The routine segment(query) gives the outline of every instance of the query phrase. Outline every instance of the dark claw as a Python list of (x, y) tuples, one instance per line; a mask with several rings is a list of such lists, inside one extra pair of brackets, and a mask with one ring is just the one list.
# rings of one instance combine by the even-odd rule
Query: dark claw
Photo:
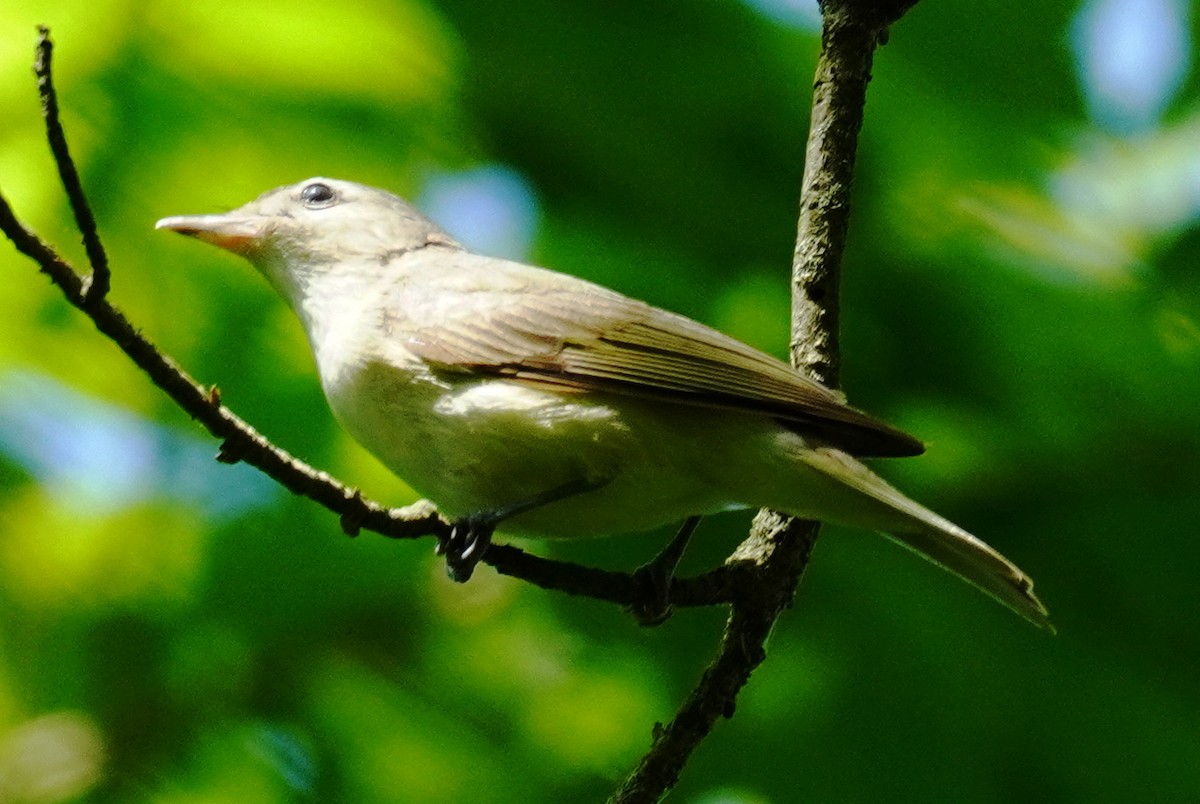
[(451, 532), (447, 538), (439, 542), (436, 549), (437, 554), (445, 556), (447, 573), (452, 580), (458, 583), (464, 583), (470, 579), (476, 566), (485, 554), (489, 546), (496, 523), (494, 517), (469, 516), (454, 521), (451, 525)]

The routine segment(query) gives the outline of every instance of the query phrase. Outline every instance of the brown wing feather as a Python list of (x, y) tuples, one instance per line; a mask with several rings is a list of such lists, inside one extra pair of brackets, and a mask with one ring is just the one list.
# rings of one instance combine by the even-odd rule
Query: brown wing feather
[(706, 326), (571, 277), (511, 263), (489, 260), (495, 269), (538, 273), (528, 282), (510, 281), (511, 288), (475, 292), (434, 321), (419, 325), (410, 320), (409, 350), (446, 370), (490, 373), (573, 391), (597, 390), (667, 400), (678, 403), (747, 411), (773, 416), (785, 425), (816, 436), (857, 456), (907, 456), (921, 453), (924, 447), (914, 438), (844, 404), (840, 395), (810, 380), (781, 361)]

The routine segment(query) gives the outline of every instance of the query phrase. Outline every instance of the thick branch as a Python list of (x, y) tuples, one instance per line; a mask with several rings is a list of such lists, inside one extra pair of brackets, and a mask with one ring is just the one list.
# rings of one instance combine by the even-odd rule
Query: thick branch
[[(792, 267), (793, 304), (791, 342), (792, 364), (829, 386), (836, 386), (839, 372), (838, 317), (839, 272), (849, 219), (849, 196), (873, 53), (887, 24), (895, 21), (912, 2), (902, 0), (874, 3), (863, 0), (823, 1), (823, 32), (814, 85), (813, 107), (802, 186), (797, 242)], [(692, 751), (711, 731), (718, 719), (733, 714), (738, 694), (765, 656), (765, 643), (779, 615), (791, 604), (819, 531), (819, 523), (801, 521), (763, 510), (756, 518), (749, 537), (727, 561), (729, 571), (754, 577), (740, 579), (728, 622), (715, 658), (669, 724), (656, 729), (652, 747), (610, 802), (655, 802), (674, 786)]]
[(810, 133), (806, 150), (797, 238), (792, 267), (792, 303), (791, 354), (793, 364), (830, 388), (839, 385), (839, 274), (849, 222), (851, 185), (873, 54), (881, 29), (861, 22), (857, 6), (823, 4), (824, 20), (821, 55), (816, 68)]

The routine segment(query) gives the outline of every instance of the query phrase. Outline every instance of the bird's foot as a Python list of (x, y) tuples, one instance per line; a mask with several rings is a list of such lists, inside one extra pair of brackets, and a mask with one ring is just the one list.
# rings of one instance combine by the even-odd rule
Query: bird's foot
[(580, 478), (537, 494), (530, 498), (498, 508), (467, 515), (452, 521), (450, 534), (438, 542), (435, 553), (445, 556), (448, 576), (457, 583), (464, 583), (470, 579), (476, 566), (483, 558), (491, 542), (494, 529), (503, 521), (526, 512), (557, 501), (601, 487), (609, 481), (596, 481)]
[(699, 524), (701, 517), (695, 516), (688, 519), (664, 549), (649, 562), (638, 568), (634, 573), (636, 585), (646, 590), (645, 595), (628, 608), (640, 626), (649, 627), (661, 625), (673, 614), (673, 607), (670, 601), (670, 593), (675, 571), (692, 535)]
[(481, 514), (464, 517), (453, 521), (449, 535), (437, 543), (436, 554), (445, 556), (447, 574), (455, 582), (464, 583), (470, 579), (476, 566), (483, 557), (491, 543), (493, 533), (498, 521), (493, 514)]

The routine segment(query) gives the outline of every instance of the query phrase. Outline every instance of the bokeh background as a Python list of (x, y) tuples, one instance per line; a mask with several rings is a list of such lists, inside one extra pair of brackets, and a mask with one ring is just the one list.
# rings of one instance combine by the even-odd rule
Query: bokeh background
[[(870, 533), (829, 529), (733, 720), (721, 723), (685, 771), (673, 800), (702, 802), (883, 801), (1200, 801), (1200, 539), (1200, 114), (1194, 5), (1183, 0), (925, 0), (904, 19), (877, 57), (859, 163), (844, 286), (844, 381), (851, 400), (928, 440), (927, 456), (880, 467), (913, 495), (997, 545), (1033, 575), (1061, 633), (1052, 639), (942, 572)], [(151, 227), (159, 216), (226, 210), (278, 185), (322, 174), (388, 187), (413, 199), (474, 249), (564, 269), (706, 321), (781, 356), (786, 352), (789, 267), (817, 36), (817, 10), (801, 0), (348, 0), (221, 0), (7, 0), (0, 9), (0, 187), (25, 220), (79, 261), (80, 250), (44, 141), (31, 69), (35, 23), (52, 25), (64, 121), (114, 266), (112, 299), (151, 338), (276, 443), (387, 503), (407, 503), (414, 495), (338, 431), (324, 405), (299, 325), (244, 262)], [(614, 607), (533, 589), (483, 570), (465, 587), (448, 584), (429, 543), (342, 538), (335, 517), (242, 467), (214, 463), (215, 446), (5, 242), (0, 262), (0, 800), (208, 802), (597, 801), (613, 789), (698, 677), (721, 631), (723, 611), (684, 611), (659, 630), (642, 630)], [(667, 533), (530, 548), (599, 566), (632, 568), (656, 551)], [(748, 514), (710, 519), (687, 560), (687, 572), (715, 566), (745, 532)]]

